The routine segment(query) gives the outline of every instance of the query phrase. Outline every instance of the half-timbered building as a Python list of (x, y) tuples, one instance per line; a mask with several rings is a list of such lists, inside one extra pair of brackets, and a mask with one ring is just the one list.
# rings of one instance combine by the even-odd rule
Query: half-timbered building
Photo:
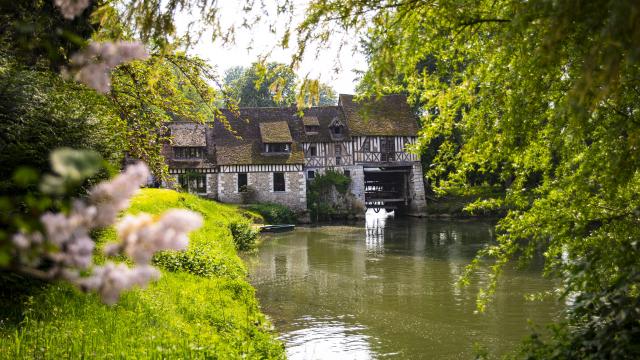
[(419, 156), (407, 150), (417, 141), (418, 122), (403, 96), (397, 95), (386, 96), (374, 101), (358, 103), (351, 95), (340, 95), (338, 106), (313, 107), (299, 111), (293, 107), (271, 108), (242, 108), (236, 113), (223, 111), (226, 121), (215, 121), (212, 126), (178, 121), (168, 124), (174, 141), (164, 147), (170, 173), (183, 188), (224, 202), (239, 203), (250, 193), (254, 202), (272, 202), (286, 205), (295, 210), (306, 210), (306, 183), (330, 168), (353, 178), (350, 191), (363, 208), (399, 209), (410, 214), (422, 215), (426, 205), (422, 169)]

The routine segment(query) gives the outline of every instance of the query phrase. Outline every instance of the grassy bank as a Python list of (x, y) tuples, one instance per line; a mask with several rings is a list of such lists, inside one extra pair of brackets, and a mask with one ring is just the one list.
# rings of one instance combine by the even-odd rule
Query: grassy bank
[[(269, 324), (259, 310), (253, 289), (245, 279), (246, 271), (236, 252), (228, 225), (232, 222), (245, 220), (237, 208), (167, 190), (147, 189), (134, 198), (130, 212), (158, 213), (170, 208), (187, 208), (201, 213), (205, 220), (204, 226), (192, 234), (187, 259), (172, 265), (173, 257), (160, 257), (159, 265), (164, 267), (162, 278), (145, 289), (134, 290), (124, 294), (120, 302), (113, 306), (103, 305), (96, 296), (83, 294), (65, 284), (54, 284), (32, 289), (28, 295), (20, 298), (18, 306), (2, 306), (0, 322), (0, 357), (5, 358), (76, 358), (80, 357), (101, 358), (284, 358), (283, 347), (269, 330)], [(101, 245), (115, 238), (114, 231), (105, 231), (100, 236)], [(182, 270), (168, 272), (167, 268)]]

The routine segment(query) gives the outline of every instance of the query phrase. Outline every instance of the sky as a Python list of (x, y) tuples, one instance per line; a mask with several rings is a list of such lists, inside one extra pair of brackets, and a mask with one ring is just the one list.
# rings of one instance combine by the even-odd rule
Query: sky
[[(229, 68), (236, 66), (248, 67), (261, 56), (269, 53), (269, 60), (288, 64), (291, 60), (293, 49), (285, 49), (275, 46), (278, 42), (286, 23), (286, 19), (282, 18), (277, 27), (279, 31), (275, 34), (269, 31), (268, 25), (264, 23), (254, 24), (252, 29), (237, 29), (236, 34), (236, 40), (234, 44), (224, 45), (219, 41), (212, 43), (209, 32), (202, 36), (201, 40), (188, 50), (189, 54), (196, 55), (204, 59), (211, 65), (216, 67), (221, 76)], [(299, 68), (296, 72), (300, 78), (309, 77), (331, 85), (337, 93), (354, 93), (354, 89), (357, 82), (357, 75), (354, 70), (365, 70), (367, 64), (363, 55), (354, 51), (355, 43), (353, 34), (346, 34), (336, 33), (335, 40), (325, 49), (321, 49), (316, 57), (316, 49), (309, 49)], [(242, 6), (245, 1), (227, 0), (220, 0), (219, 5), (223, 20), (230, 19), (224, 23), (228, 27), (235, 21), (237, 26), (243, 17)], [(296, 0), (293, 22), (297, 24), (302, 18), (306, 2), (305, 0)], [(178, 17), (178, 29), (186, 29), (186, 24), (195, 17), (188, 14), (183, 14)], [(339, 44), (341, 39), (348, 39), (345, 46), (340, 51)], [(275, 0), (265, 0), (268, 6), (273, 5)]]

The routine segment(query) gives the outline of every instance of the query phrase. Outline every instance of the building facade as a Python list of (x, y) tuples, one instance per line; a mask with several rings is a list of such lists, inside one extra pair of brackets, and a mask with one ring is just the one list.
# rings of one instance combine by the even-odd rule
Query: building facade
[(409, 147), (417, 142), (418, 122), (402, 95), (391, 95), (366, 103), (355, 102), (352, 95), (340, 95), (338, 105), (307, 108), (302, 111), (292, 107), (278, 108), (242, 108), (237, 114), (223, 109), (224, 118), (210, 124), (176, 121), (169, 124), (173, 143), (163, 146), (170, 173), (181, 186), (189, 191), (224, 202), (234, 203), (249, 202), (270, 202), (282, 204), (300, 212), (307, 210), (306, 190), (307, 182), (331, 168), (352, 178), (350, 192), (362, 208), (397, 210), (413, 215), (423, 215), (426, 206), (422, 168), (419, 156), (408, 151)]

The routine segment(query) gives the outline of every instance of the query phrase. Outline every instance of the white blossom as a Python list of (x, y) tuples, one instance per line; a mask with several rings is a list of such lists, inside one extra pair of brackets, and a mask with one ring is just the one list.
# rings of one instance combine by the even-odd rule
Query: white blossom
[[(110, 88), (110, 73), (112, 69), (121, 64), (136, 59), (145, 59), (149, 56), (146, 50), (142, 44), (138, 42), (124, 41), (116, 42), (92, 42), (88, 46), (72, 55), (70, 60), (70, 64), (75, 70), (74, 79), (100, 92), (105, 93), (109, 92)], [(64, 68), (63, 75), (69, 76), (69, 70)]]
[(54, 0), (54, 5), (59, 8), (59, 10), (65, 18), (70, 20), (81, 14), (88, 6), (91, 0)]
[(147, 265), (130, 268), (125, 264), (121, 263), (117, 264), (112, 262), (108, 262), (103, 266), (99, 266), (95, 267), (91, 276), (77, 279), (76, 282), (84, 291), (94, 291), (98, 293), (103, 301), (108, 304), (112, 304), (118, 301), (121, 291), (137, 286), (144, 287), (149, 281), (157, 279), (160, 275), (159, 271), (151, 266)]

